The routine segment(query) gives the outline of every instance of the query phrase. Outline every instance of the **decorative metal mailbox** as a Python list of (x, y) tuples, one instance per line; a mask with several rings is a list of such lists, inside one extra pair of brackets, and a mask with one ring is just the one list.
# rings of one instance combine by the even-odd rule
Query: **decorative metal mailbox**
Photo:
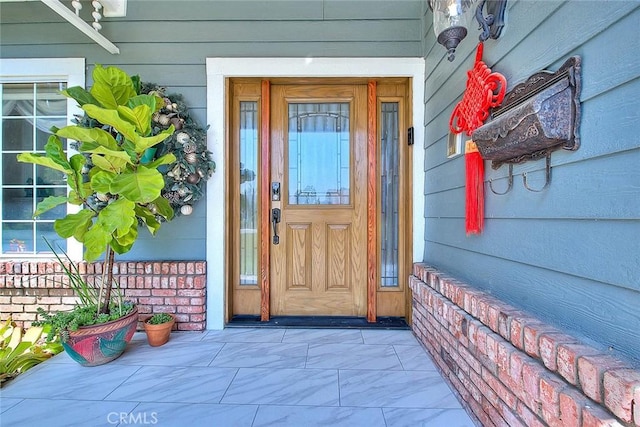
[(492, 160), (492, 166), (495, 170), (505, 163), (513, 164), (546, 157), (549, 170), (549, 160), (551, 152), (558, 149), (577, 150), (579, 146), (578, 130), (580, 118), (580, 58), (576, 56), (567, 60), (557, 72), (541, 71), (531, 76), (524, 82), (517, 85), (507, 93), (501, 106), (493, 111), (491, 120), (473, 132), (472, 137), (484, 160)]

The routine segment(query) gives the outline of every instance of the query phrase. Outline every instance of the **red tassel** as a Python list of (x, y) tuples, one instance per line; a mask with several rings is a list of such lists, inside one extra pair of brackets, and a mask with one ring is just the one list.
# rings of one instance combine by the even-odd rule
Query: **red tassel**
[(467, 141), (465, 149), (466, 183), (465, 229), (467, 234), (479, 234), (482, 232), (484, 223), (484, 163), (475, 143), (472, 141)]

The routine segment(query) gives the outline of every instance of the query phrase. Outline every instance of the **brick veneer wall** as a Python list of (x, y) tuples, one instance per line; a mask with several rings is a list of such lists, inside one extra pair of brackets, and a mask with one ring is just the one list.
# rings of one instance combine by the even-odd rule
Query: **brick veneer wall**
[(410, 287), (413, 292), (413, 308), (412, 329), (436, 363), (440, 371), (457, 393), (470, 413), (484, 426), (578, 426), (585, 427), (608, 426), (640, 426), (640, 371), (633, 368), (629, 362), (613, 357), (602, 350), (583, 344), (577, 339), (520, 310), (508, 305), (489, 295), (423, 264), (414, 264), (414, 275), (410, 277)]
[[(170, 261), (168, 262), (115, 262), (114, 267), (114, 275), (124, 292), (125, 299), (131, 300), (137, 304), (141, 320), (152, 313), (163, 312), (175, 313), (177, 319), (175, 329), (181, 330), (201, 331), (205, 329), (206, 273), (206, 261)], [(28, 326), (37, 318), (36, 309), (41, 306), (45, 311), (71, 310), (76, 301), (72, 290), (65, 286), (67, 279), (59, 263), (55, 262), (10, 262), (0, 262), (0, 320), (4, 320), (10, 316), (18, 325)], [(81, 273), (86, 275), (86, 280), (90, 283), (102, 275), (102, 264), (81, 262), (78, 266)]]

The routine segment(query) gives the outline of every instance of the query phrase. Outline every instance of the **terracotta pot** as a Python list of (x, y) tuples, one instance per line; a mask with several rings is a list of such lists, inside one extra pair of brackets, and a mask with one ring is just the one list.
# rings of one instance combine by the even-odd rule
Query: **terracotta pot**
[(143, 323), (143, 324), (147, 337), (150, 346), (159, 346), (163, 345), (168, 342), (173, 326), (175, 322), (175, 316), (172, 314), (169, 315), (173, 318), (170, 322), (159, 324), (150, 324), (146, 322), (152, 317), (148, 317)]
[(64, 349), (71, 358), (83, 366), (98, 366), (109, 362), (120, 356), (124, 351), (128, 342), (130, 341), (137, 328), (138, 316), (137, 306), (132, 312), (122, 318), (105, 323), (94, 325), (81, 327), (76, 331), (70, 331), (68, 339), (63, 345)]

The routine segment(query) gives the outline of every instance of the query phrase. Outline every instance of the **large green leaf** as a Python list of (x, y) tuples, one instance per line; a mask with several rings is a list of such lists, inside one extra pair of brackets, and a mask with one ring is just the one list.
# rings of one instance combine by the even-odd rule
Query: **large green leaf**
[(85, 209), (76, 213), (68, 214), (66, 217), (55, 220), (54, 225), (54, 229), (61, 237), (66, 238), (74, 236), (78, 241), (82, 242), (83, 241), (76, 236), (82, 236), (91, 225), (92, 223), (92, 219), (95, 215), (94, 211), (87, 209)]
[(164, 105), (163, 99), (156, 95), (152, 95), (142, 94), (129, 99), (127, 106), (130, 108), (134, 108), (140, 105), (147, 105), (153, 113), (161, 109)]
[(132, 164), (129, 154), (121, 150), (112, 150), (102, 146), (98, 146), (89, 150), (85, 150), (86, 153), (90, 153), (93, 165), (99, 169), (112, 172), (117, 173), (125, 169), (128, 164)]
[(96, 64), (93, 73), (93, 77), (94, 83), (91, 89), (91, 95), (101, 103), (104, 107), (114, 109), (119, 105), (126, 105), (129, 99), (137, 95), (131, 79), (124, 71), (116, 67), (106, 67)]
[(137, 153), (135, 149), (135, 145), (132, 141), (128, 140), (126, 140), (122, 143), (121, 148), (133, 159), (137, 159), (141, 156)]
[(17, 157), (18, 162), (38, 164), (44, 166), (57, 170), (64, 173), (68, 173), (71, 171), (60, 165), (53, 160), (40, 154), (32, 153), (19, 153)]
[(63, 143), (61, 139), (55, 135), (51, 135), (48, 139), (45, 145), (45, 151), (46, 155), (60, 165), (66, 168), (70, 168), (71, 167), (67, 157)]
[(135, 210), (136, 214), (142, 221), (146, 226), (149, 232), (153, 235), (160, 229), (161, 223), (157, 220), (155, 216), (150, 210), (145, 207), (141, 206), (136, 206)]
[[(121, 254), (128, 251), (132, 247), (136, 240), (138, 235), (138, 224), (134, 222), (127, 232), (117, 234), (111, 243), (115, 251), (115, 247), (114, 243), (117, 243), (119, 247), (116, 251), (117, 253)], [(124, 252), (120, 251), (124, 250)]]
[[(85, 202), (84, 201), (83, 197), (79, 196), (78, 192), (74, 191), (76, 190), (71, 190), (68, 195), (68, 198), (67, 203), (69, 203), (75, 205), (81, 205)], [(84, 194), (88, 194), (86, 190), (88, 188), (87, 185), (82, 184), (81, 187)]]
[(113, 127), (126, 138), (135, 142), (139, 137), (133, 124), (121, 118), (116, 109), (107, 109), (96, 106), (97, 105), (85, 104), (82, 108), (88, 115), (102, 123)]
[[(72, 191), (76, 193), (74, 197), (79, 196), (82, 198), (86, 198), (90, 193), (87, 192), (87, 187), (84, 182), (84, 176), (82, 172), (85, 164), (86, 164), (86, 159), (84, 155), (80, 154), (74, 154), (70, 159), (70, 164), (75, 173), (67, 175), (67, 182)], [(73, 203), (76, 204), (82, 204), (80, 203)]]
[(46, 154), (42, 155), (33, 153), (21, 153), (17, 155), (17, 160), (20, 162), (37, 164), (68, 174), (72, 174), (73, 172), (72, 168), (63, 149), (61, 140), (54, 135), (49, 137), (48, 141), (45, 145), (45, 150)]
[(142, 85), (141, 80), (139, 75), (134, 75), (130, 77), (136, 93), (139, 94), (140, 94)]
[(141, 137), (135, 140), (131, 140), (135, 142), (135, 149), (136, 153), (141, 154), (147, 149), (163, 141), (174, 133), (175, 130), (173, 124), (169, 128), (156, 135), (147, 137)]
[[(136, 229), (137, 225), (135, 214), (135, 203), (123, 198), (120, 198), (107, 206), (99, 212), (97, 220), (85, 235), (84, 243), (85, 245), (85, 252), (84, 256), (87, 261), (92, 261), (98, 259), (105, 251), (109, 244), (119, 253), (121, 246), (113, 237), (118, 236), (124, 241), (129, 242), (126, 236), (131, 232), (131, 229)], [(129, 249), (133, 244), (135, 237), (133, 237)]]
[(117, 111), (120, 116), (134, 125), (138, 133), (145, 136), (151, 133), (151, 120), (152, 112), (150, 106), (142, 104), (144, 105), (139, 105), (132, 109), (126, 106), (118, 106)]
[(111, 134), (100, 128), (86, 128), (78, 126), (67, 126), (59, 130), (55, 133), (60, 137), (67, 138), (85, 143), (81, 147), (82, 151), (95, 146), (103, 146), (112, 149), (118, 149), (118, 144)]
[(103, 227), (96, 223), (87, 231), (84, 237), (84, 246), (85, 250), (84, 255), (84, 259), (89, 262), (97, 260), (106, 250), (112, 239), (111, 233)]
[(118, 254), (122, 254), (126, 253), (131, 250), (131, 249), (133, 245), (133, 241), (131, 244), (127, 245), (121, 245), (117, 240), (113, 239), (112, 241), (111, 239), (110, 245), (114, 252)]
[(170, 203), (165, 197), (160, 197), (153, 201), (153, 203), (156, 207), (156, 212), (167, 220), (172, 220), (175, 214), (173, 209)]
[(108, 233), (116, 233), (116, 235), (120, 236), (128, 233), (131, 227), (136, 225), (135, 210), (135, 203), (124, 198), (120, 198), (109, 204), (99, 212), (96, 224), (104, 228)]
[(110, 186), (113, 180), (115, 174), (105, 171), (100, 171), (92, 175), (90, 182), (91, 187), (95, 192), (107, 194), (110, 190)]
[(62, 204), (67, 203), (68, 199), (66, 196), (48, 196), (37, 204), (35, 212), (33, 214), (33, 219), (52, 209)]
[(161, 191), (164, 186), (164, 179), (161, 173), (155, 169), (151, 169), (141, 165), (134, 171), (123, 172), (114, 178), (110, 188), (110, 193), (114, 194), (118, 194), (132, 201), (145, 204), (151, 202), (160, 196)]
[(167, 153), (166, 155), (162, 156), (155, 160), (145, 165), (146, 166), (150, 168), (156, 168), (162, 165), (174, 163), (176, 159), (175, 155), (172, 153)]
[(81, 172), (83, 168), (86, 163), (86, 159), (84, 155), (80, 154), (74, 154), (69, 160), (69, 162), (73, 170), (77, 172)]
[(84, 152), (94, 154), (102, 155), (106, 157), (110, 157), (117, 158), (121, 160), (125, 161), (125, 163), (132, 163), (129, 155), (118, 147), (116, 149), (112, 149), (102, 146), (97, 146), (90, 149), (83, 150)]
[(60, 92), (65, 96), (71, 98), (77, 101), (80, 106), (88, 103), (91, 104), (99, 104), (98, 100), (93, 97), (90, 92), (89, 92), (83, 88), (78, 86), (74, 86)]

